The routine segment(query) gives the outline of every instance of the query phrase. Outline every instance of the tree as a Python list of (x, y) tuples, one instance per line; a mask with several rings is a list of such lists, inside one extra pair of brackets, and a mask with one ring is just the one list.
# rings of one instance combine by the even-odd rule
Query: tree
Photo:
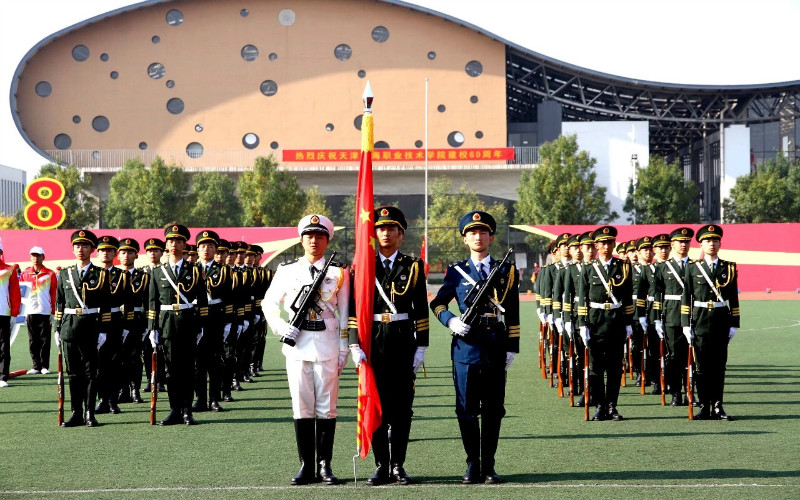
[[(99, 219), (99, 202), (90, 192), (91, 177), (88, 173), (83, 176), (75, 165), (64, 167), (51, 163), (42, 166), (35, 178), (46, 177), (53, 178), (61, 182), (65, 189), (65, 196), (61, 203), (64, 207), (66, 214), (65, 222), (58, 229), (77, 229), (95, 226)], [(14, 217), (16, 228), (29, 228), (25, 221), (23, 210), (17, 212)], [(28, 200), (23, 200), (25, 204)]]
[(11, 230), (18, 229), (14, 216), (4, 216), (0, 215), (0, 230)]
[(518, 222), (526, 224), (595, 224), (616, 219), (619, 215), (610, 209), (610, 205), (606, 198), (606, 188), (596, 185), (595, 159), (584, 151), (579, 151), (576, 135), (562, 136), (551, 142), (543, 144), (539, 151), (540, 163), (535, 169), (523, 171), (518, 189), (519, 200), (515, 205)]
[(268, 158), (260, 157), (256, 158), (253, 170), (243, 173), (239, 180), (238, 188), (240, 201), (242, 205), (242, 225), (247, 226), (295, 226), (303, 215), (307, 196), (301, 190), (295, 177), (283, 170), (279, 170), (277, 163), (271, 154)]
[(791, 161), (783, 155), (779, 155), (775, 160), (770, 160), (759, 166), (756, 172), (739, 177), (728, 198), (723, 201), (724, 222), (731, 223), (795, 222), (800, 220), (800, 199), (800, 164), (796, 161)]
[(663, 157), (651, 156), (648, 167), (636, 167), (636, 185), (631, 181), (623, 210), (628, 214), (628, 221), (638, 224), (691, 223), (700, 223), (700, 212), (698, 202), (699, 189), (693, 181), (684, 179), (682, 167), (678, 159), (670, 166)]
[(187, 215), (185, 219), (185, 224), (195, 227), (229, 227), (236, 226), (240, 223), (242, 209), (235, 192), (236, 188), (235, 182), (225, 174), (217, 172), (198, 173), (194, 177), (194, 191), (187, 200)]
[(120, 170), (111, 178), (109, 197), (106, 203), (105, 214), (105, 224), (112, 228), (146, 228), (161, 227), (168, 222), (174, 220), (181, 221), (185, 213), (185, 205), (189, 191), (190, 175), (176, 165), (165, 165), (161, 157), (156, 157), (148, 168), (137, 158), (128, 159)]
[[(464, 214), (473, 210), (487, 211), (494, 217), (498, 227), (508, 223), (506, 206), (499, 202), (488, 206), (479, 198), (477, 192), (473, 190), (468, 190), (466, 184), (462, 184), (457, 194), (451, 194), (451, 181), (445, 177), (440, 177), (433, 180), (429, 185), (428, 232), (430, 255), (438, 254), (439, 259), (430, 256), (429, 261), (439, 260), (452, 261), (464, 254), (463, 243), (457, 229), (459, 220)], [(424, 227), (424, 221), (418, 221), (417, 226)]]
[(320, 194), (318, 186), (315, 185), (306, 192), (306, 204), (304, 210), (303, 209), (304, 214), (312, 214), (314, 213), (329, 216), (330, 209), (327, 205), (326, 198), (324, 195)]

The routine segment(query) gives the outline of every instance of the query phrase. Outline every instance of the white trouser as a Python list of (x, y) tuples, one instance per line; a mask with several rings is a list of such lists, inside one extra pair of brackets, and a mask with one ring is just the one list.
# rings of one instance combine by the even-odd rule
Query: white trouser
[(338, 375), (338, 358), (317, 362), (297, 360), (286, 358), (286, 368), (289, 388), (292, 400), (293, 419), (310, 418), (332, 419), (337, 417), (336, 405), (338, 397), (339, 380)]

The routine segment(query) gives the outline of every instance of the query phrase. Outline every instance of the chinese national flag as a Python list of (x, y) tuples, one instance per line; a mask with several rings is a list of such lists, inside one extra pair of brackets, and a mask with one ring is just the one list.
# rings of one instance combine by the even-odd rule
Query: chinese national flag
[(381, 424), (381, 406), (372, 368), (368, 362), (371, 358), (371, 335), (375, 279), (376, 241), (374, 237), (374, 226), (373, 213), (374, 207), (372, 169), (373, 135), (373, 119), (371, 109), (372, 93), (368, 82), (364, 95), (367, 106), (363, 115), (361, 130), (362, 134), (361, 156), (356, 197), (355, 238), (355, 253), (353, 263), (355, 273), (354, 288), (356, 311), (349, 313), (357, 318), (357, 324), (359, 343), (367, 358), (358, 370), (357, 423), (357, 446), (359, 455), (363, 460), (368, 455), (373, 433)]
[(427, 277), (430, 273), (430, 269), (427, 256), (427, 239), (424, 235), (420, 252), (420, 257), (425, 264), (425, 274)]

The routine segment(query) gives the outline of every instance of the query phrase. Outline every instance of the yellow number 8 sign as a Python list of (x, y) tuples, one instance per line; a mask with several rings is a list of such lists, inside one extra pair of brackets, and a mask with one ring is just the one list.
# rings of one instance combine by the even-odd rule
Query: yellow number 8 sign
[(54, 229), (61, 225), (66, 217), (66, 212), (64, 207), (61, 203), (65, 196), (65, 188), (61, 182), (52, 178), (37, 178), (26, 187), (25, 195), (28, 202), (24, 211), (24, 217), (29, 226), (35, 229), (45, 230)]

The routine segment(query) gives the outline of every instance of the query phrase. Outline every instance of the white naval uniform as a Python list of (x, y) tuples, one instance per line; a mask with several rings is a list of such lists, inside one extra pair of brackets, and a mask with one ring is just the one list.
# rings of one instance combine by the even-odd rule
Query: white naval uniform
[[(337, 417), (338, 379), (338, 362), (340, 353), (348, 353), (348, 342), (347, 333), (349, 294), (349, 274), (348, 269), (331, 265), (321, 285), (318, 304), (323, 311), (320, 315), (325, 323), (326, 329), (322, 331), (299, 330), (294, 347), (284, 344), (282, 350), (286, 360), (286, 368), (292, 402), (293, 419), (314, 418), (332, 419)], [(262, 302), (262, 308), (272, 332), (280, 332), (287, 321), (281, 318), (280, 302), (290, 318), (295, 314), (290, 307), (303, 286), (312, 284), (313, 280), (310, 269), (311, 264), (304, 256), (294, 262), (279, 266)], [(320, 271), (325, 264), (324, 256), (313, 265)]]

